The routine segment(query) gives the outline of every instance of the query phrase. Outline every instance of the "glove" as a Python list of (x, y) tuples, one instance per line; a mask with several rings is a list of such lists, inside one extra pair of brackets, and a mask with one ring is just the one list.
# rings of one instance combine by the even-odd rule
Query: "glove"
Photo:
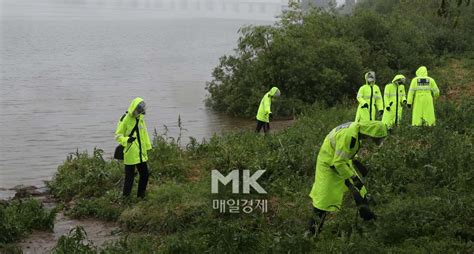
[(360, 193), (360, 189), (363, 187), (363, 183), (359, 180), (357, 176), (352, 176), (354, 177), (351, 177), (352, 182), (348, 179), (345, 180), (345, 184), (348, 188), (353, 196), (354, 199), (357, 206), (365, 205), (369, 205), (367, 203), (367, 200), (363, 197), (362, 197)]
[(136, 137), (128, 137), (130, 138), (126, 141), (129, 143), (133, 143), (136, 139)]
[(403, 100), (402, 104), (405, 105), (407, 104), (407, 101), (405, 100)]
[(270, 111), (269, 115), (269, 119), (272, 120), (273, 119), (273, 115)]
[(390, 107), (386, 107), (386, 110), (389, 111), (390, 111)]
[(407, 107), (410, 108), (411, 108), (411, 104), (407, 104)]
[(368, 104), (366, 103), (360, 108), (368, 108)]
[(371, 205), (376, 205), (376, 201), (375, 200), (370, 194), (366, 194), (365, 196), (365, 200), (366, 199), (368, 204)]
[(359, 214), (361, 218), (365, 221), (368, 221), (374, 219), (374, 220), (376, 219), (376, 215), (369, 209), (368, 205), (363, 205), (359, 206)]

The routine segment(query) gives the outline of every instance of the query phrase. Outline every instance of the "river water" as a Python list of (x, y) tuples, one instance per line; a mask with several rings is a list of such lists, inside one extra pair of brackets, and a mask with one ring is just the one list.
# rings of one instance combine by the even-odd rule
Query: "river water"
[(162, 133), (167, 125), (171, 136), (178, 136), (177, 120), (180, 115), (184, 129), (183, 136), (194, 136), (200, 140), (221, 131), (237, 127), (248, 127), (254, 124), (250, 119), (235, 119), (208, 111), (203, 102), (206, 96), (205, 82), (210, 80), (212, 70), (217, 64), (220, 56), (231, 53), (236, 44), (239, 27), (245, 24), (268, 24), (274, 21), (274, 17), (279, 11), (275, 4), (240, 5), (238, 0), (227, 0), (227, 6), (211, 0), (181, 0), (177, 6), (172, 0), (99, 0), (95, 1), (77, 0), (0, 0), (1, 13), (0, 68), (0, 188), (9, 188), (20, 184), (41, 186), (43, 181), (49, 179), (70, 152), (92, 150), (95, 146), (104, 149), (109, 157), (115, 146), (114, 132), (117, 121), (127, 108), (131, 100), (137, 96), (144, 98), (148, 106), (146, 118), (150, 133), (155, 128)]

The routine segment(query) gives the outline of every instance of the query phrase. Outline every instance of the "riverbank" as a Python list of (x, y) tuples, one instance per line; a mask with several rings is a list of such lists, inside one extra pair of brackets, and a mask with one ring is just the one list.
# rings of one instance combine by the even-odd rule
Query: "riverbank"
[[(445, 73), (453, 85), (440, 84), (443, 96), (436, 104), (437, 114), (437, 126), (430, 128), (414, 128), (409, 126), (410, 113), (406, 110), (401, 127), (392, 132), (381, 147), (368, 146), (362, 150), (360, 160), (369, 168), (368, 189), (376, 201), (374, 210), (378, 217), (377, 221), (367, 224), (354, 218), (356, 211), (350, 196), (345, 200), (343, 210), (330, 216), (321, 235), (316, 239), (304, 237), (307, 220), (311, 213), (310, 202), (307, 196), (313, 182), (315, 157), (321, 143), (327, 133), (335, 126), (353, 119), (356, 108), (351, 104), (343, 104), (330, 108), (315, 106), (297, 118), (292, 126), (269, 136), (257, 135), (251, 131), (232, 132), (201, 142), (191, 139), (185, 147), (178, 139), (155, 134), (149, 163), (151, 177), (146, 199), (122, 199), (121, 194), (123, 173), (121, 163), (105, 159), (101, 150), (97, 149), (92, 153), (76, 153), (69, 156), (48, 185), (51, 194), (59, 202), (64, 214), (75, 219), (90, 218), (117, 223), (121, 232), (118, 239), (102, 246), (84, 245), (83, 239), (88, 237), (73, 234), (59, 242), (57, 249), (67, 252), (80, 248), (95, 252), (102, 250), (109, 253), (138, 252), (148, 253), (191, 252), (224, 252), (228, 253), (247, 252), (321, 252), (325, 253), (342, 252), (473, 252), (472, 240), (474, 236), (472, 214), (474, 210), (471, 178), (474, 159), (473, 139), (474, 131), (474, 97), (471, 91), (473, 73), (472, 62), (454, 61), (455, 65), (434, 71), (438, 75)], [(267, 170), (258, 181), (268, 194), (232, 194), (229, 188), (221, 189), (219, 194), (211, 194), (211, 171), (215, 168), (225, 175), (232, 170)], [(257, 208), (248, 214), (239, 209), (239, 213), (221, 212), (215, 205), (215, 200), (238, 200), (266, 200), (266, 211)], [(456, 94), (450, 91), (462, 90)]]
[[(50, 185), (51, 193), (64, 204), (64, 213), (73, 218), (91, 218), (118, 223), (121, 233), (119, 239), (99, 248), (112, 253), (121, 253), (129, 251), (148, 253), (191, 252), (211, 251), (232, 253), (243, 251), (254, 253), (269, 250), (276, 252), (294, 251), (298, 253), (311, 251), (334, 252), (361, 250), (372, 252), (383, 251), (436, 252), (440, 251), (469, 252), (473, 250), (471, 219), (473, 200), (469, 178), (473, 161), (472, 142), (473, 132), (472, 125), (473, 103), (472, 99), (460, 105), (444, 102), (438, 105), (439, 119), (437, 127), (427, 129), (403, 127), (391, 135), (380, 149), (370, 147), (362, 152), (362, 161), (370, 168), (369, 191), (377, 202), (374, 210), (380, 218), (373, 224), (354, 223), (355, 208), (350, 197), (346, 200), (342, 211), (330, 216), (323, 232), (318, 239), (304, 238), (306, 220), (310, 215), (310, 204), (307, 194), (311, 186), (314, 172), (314, 153), (318, 150), (319, 140), (337, 123), (342, 122), (353, 113), (351, 108), (315, 109), (297, 121), (293, 127), (271, 136), (265, 137), (246, 132), (229, 134), (214, 138), (204, 144), (190, 143), (185, 150), (163, 138), (155, 137), (155, 150), (150, 160), (152, 175), (146, 199), (121, 199), (121, 164), (104, 160), (98, 150), (93, 155), (77, 154), (69, 158), (60, 168)], [(210, 194), (210, 173), (211, 169), (218, 169), (224, 174), (233, 169), (267, 170), (259, 182), (269, 194), (234, 195), (227, 190), (219, 194)], [(213, 207), (213, 201), (230, 199), (264, 199), (268, 201), (268, 212), (254, 211), (250, 213), (222, 213)], [(80, 247), (82, 239), (71, 239), (74, 244), (60, 246), (65, 252)], [(94, 252), (99, 250), (91, 245), (86, 248)]]
[[(118, 223), (105, 215), (101, 219), (97, 219), (93, 216), (77, 214), (81, 209), (94, 209), (81, 207), (82, 203), (76, 204), (77, 199), (58, 199), (49, 193), (49, 189), (45, 186), (29, 186), (19, 185), (12, 188), (0, 188), (2, 206), (0, 208), (5, 210), (12, 209), (16, 211), (21, 211), (32, 205), (35, 207), (36, 214), (46, 214), (49, 219), (46, 227), (30, 224), (21, 226), (22, 222), (15, 221), (17, 217), (5, 218), (11, 222), (13, 227), (17, 227), (18, 231), (12, 235), (10, 239), (3, 239), (0, 243), (0, 249), (6, 252), (41, 253), (50, 253), (57, 244), (61, 237), (76, 236), (76, 233), (84, 232), (90, 246), (96, 246), (101, 247), (106, 243), (119, 240), (121, 230)], [(284, 130), (293, 124), (295, 120), (281, 119), (272, 123), (272, 132), (278, 132)], [(255, 122), (248, 120), (239, 120), (239, 126), (233, 130), (228, 132), (252, 132)], [(186, 150), (186, 145), (181, 144), (180, 137), (176, 138), (168, 137), (164, 134), (159, 137), (164, 142), (172, 142), (177, 148)], [(28, 219), (37, 224), (37, 217), (28, 214)], [(9, 227), (7, 223), (3, 221), (6, 231)], [(138, 201), (131, 201), (128, 205), (132, 205)], [(102, 151), (98, 150), (94, 154), (102, 153)], [(81, 231), (73, 231), (78, 227)], [(189, 178), (197, 177), (190, 174)], [(82, 155), (76, 154), (76, 158)], [(118, 178), (122, 178), (119, 173)], [(120, 204), (123, 200), (118, 201)]]

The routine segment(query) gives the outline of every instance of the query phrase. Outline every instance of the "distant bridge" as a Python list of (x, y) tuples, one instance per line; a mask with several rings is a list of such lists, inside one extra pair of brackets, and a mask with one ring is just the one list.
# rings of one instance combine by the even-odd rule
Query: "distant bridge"
[(288, 5), (288, 0), (76, 0), (77, 2), (81, 2), (90, 5), (95, 5), (108, 6), (118, 8), (131, 8), (168, 11), (174, 13), (174, 12), (185, 13), (187, 12), (195, 14), (208, 15), (212, 17), (221, 16), (225, 17), (240, 16), (258, 16), (262, 18), (272, 18), (280, 14)]

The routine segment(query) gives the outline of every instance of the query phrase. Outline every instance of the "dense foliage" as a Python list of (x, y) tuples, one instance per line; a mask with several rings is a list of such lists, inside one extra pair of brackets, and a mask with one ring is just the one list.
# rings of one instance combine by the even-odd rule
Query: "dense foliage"
[(221, 57), (219, 66), (213, 70), (213, 80), (207, 84), (208, 95), (207, 104), (213, 109), (236, 115), (254, 116), (259, 102), (264, 93), (273, 86), (278, 86), (282, 92), (282, 96), (274, 105), (273, 110), (281, 115), (291, 115), (314, 103), (333, 105), (344, 100), (345, 97), (354, 98), (358, 88), (364, 81), (363, 74), (369, 70), (375, 70), (380, 86), (390, 82), (395, 74), (400, 73), (412, 78), (415, 71), (420, 65), (426, 65), (430, 69), (439, 64), (446, 56), (463, 54), (473, 49), (474, 41), (472, 31), (474, 24), (474, 13), (472, 5), (446, 8), (449, 13), (457, 13), (445, 17), (437, 14), (440, 9), (440, 1), (425, 0), (411, 1), (389, 0), (366, 0), (359, 3), (352, 15), (339, 15), (334, 12), (315, 9), (305, 12), (295, 8), (282, 15), (281, 20), (270, 26), (255, 26), (245, 27), (240, 30), (241, 36), (234, 54)]

